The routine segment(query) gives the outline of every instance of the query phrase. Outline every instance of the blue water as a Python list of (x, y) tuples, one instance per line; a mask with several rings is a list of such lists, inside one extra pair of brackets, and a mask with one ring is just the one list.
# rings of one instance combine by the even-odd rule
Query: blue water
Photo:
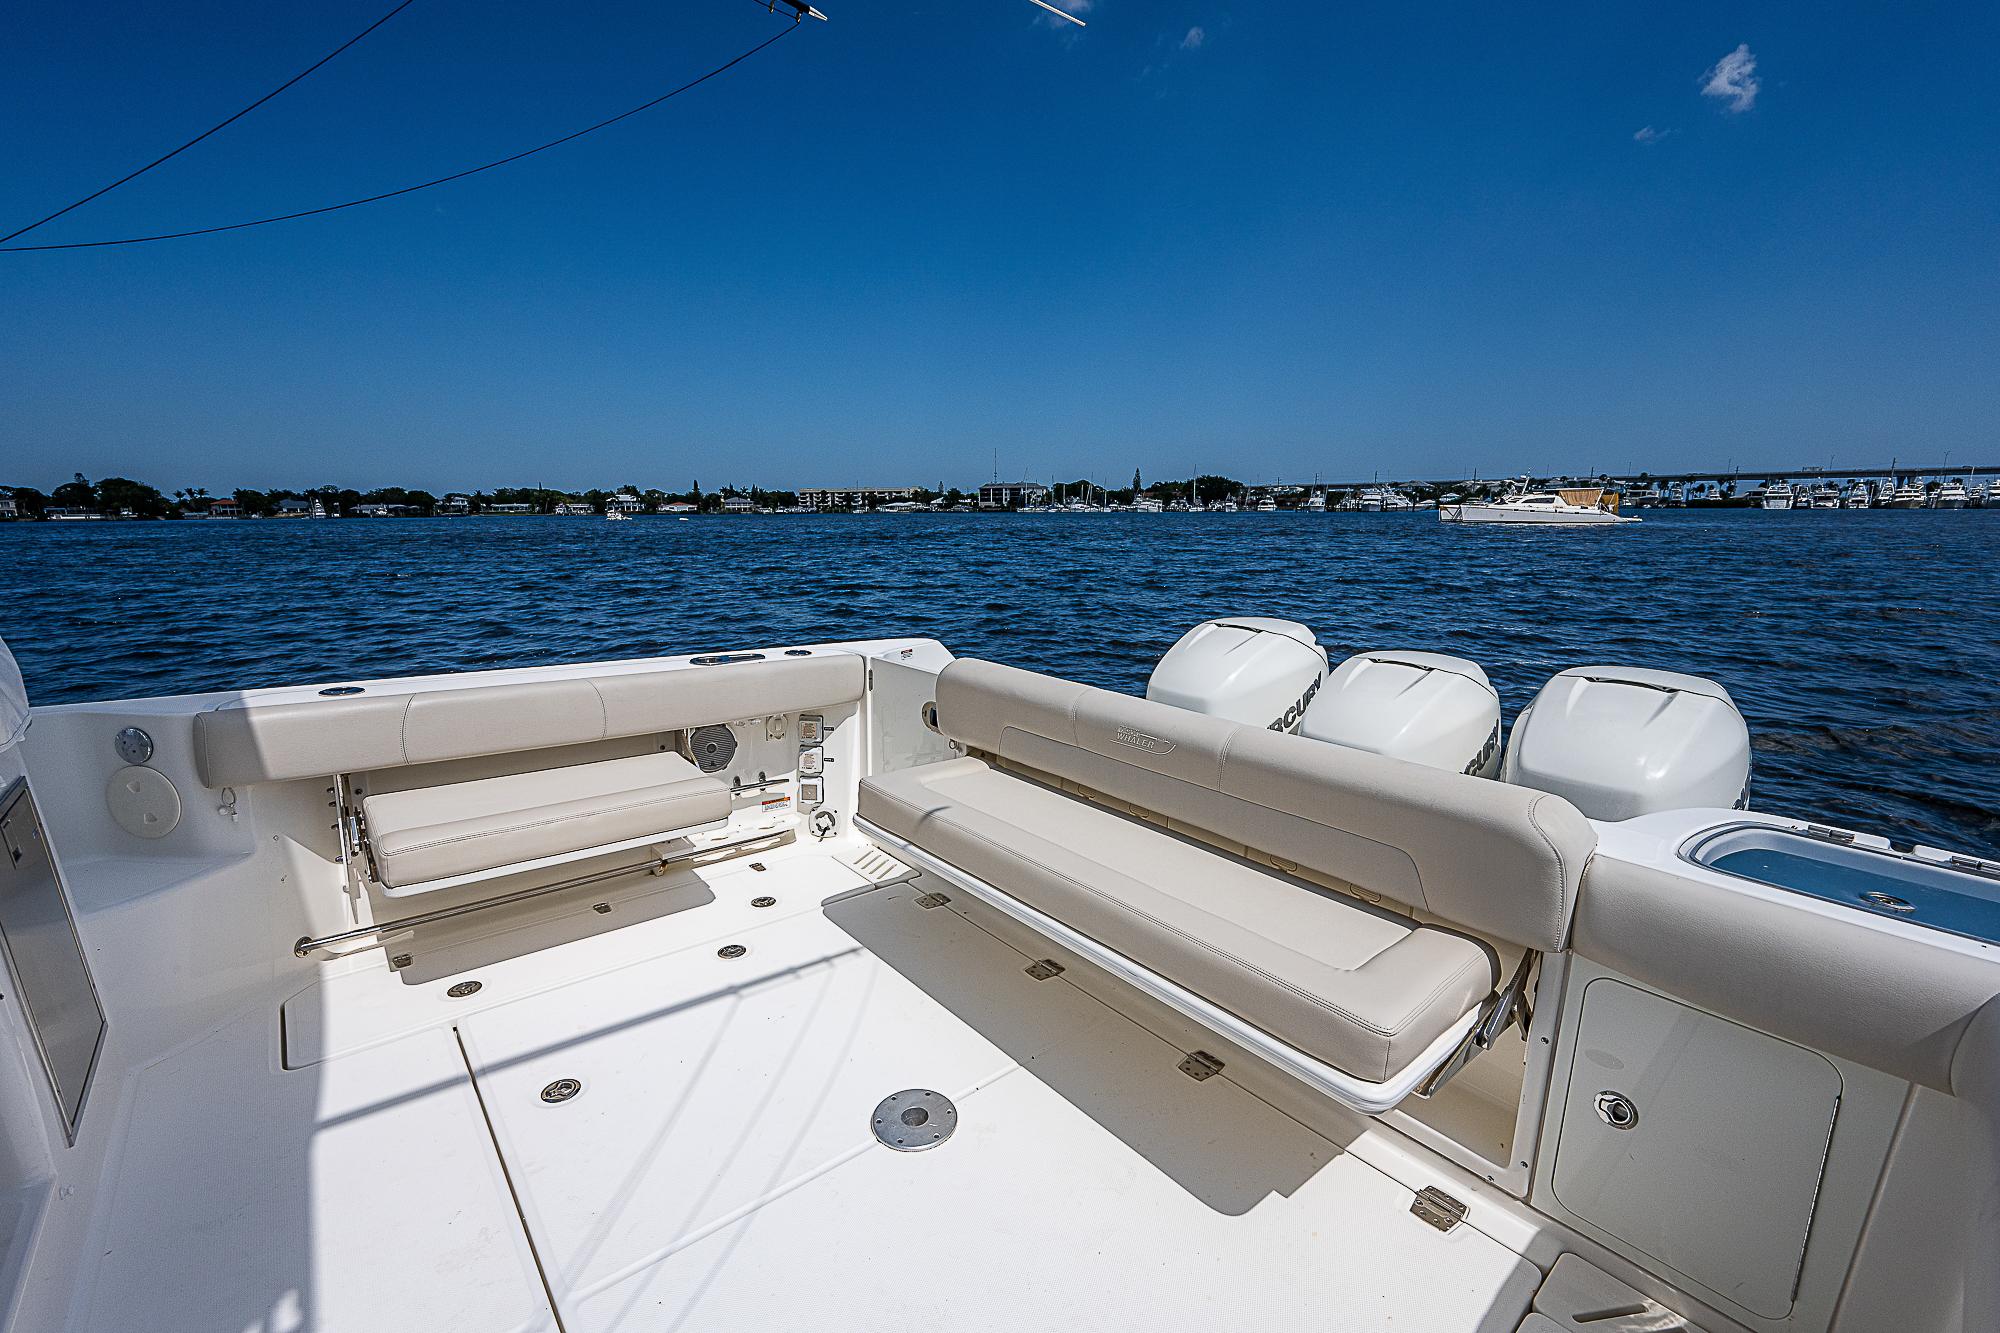
[(1510, 719), (1550, 674), (1575, 664), (1612, 663), (1690, 671), (1723, 681), (1748, 716), (1756, 747), (1754, 806), (1992, 856), (2000, 845), (2000, 510), (1795, 512), (1658, 510), (1619, 530), (1491, 530), (1439, 524), (1431, 514), (754, 517), (638, 520), (456, 519), (0, 525), (0, 625), (39, 703), (766, 646), (776, 643), (928, 633), (954, 650), (1138, 693), (1153, 662), (1189, 624), (1217, 614), (1273, 614), (1310, 623), (1335, 655), (1387, 646), (1469, 656), (1489, 671)]

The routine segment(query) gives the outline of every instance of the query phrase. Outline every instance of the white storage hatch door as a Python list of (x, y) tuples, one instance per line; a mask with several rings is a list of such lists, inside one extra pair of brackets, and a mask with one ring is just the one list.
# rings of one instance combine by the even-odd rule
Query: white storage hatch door
[(1615, 980), (1599, 978), (1585, 990), (1575, 1060), (1563, 1107), (1553, 1177), (1555, 1198), (1571, 1213), (1758, 1316), (1783, 1319), (1791, 1309), (1843, 1084), (1837, 1069), (1818, 1054)]

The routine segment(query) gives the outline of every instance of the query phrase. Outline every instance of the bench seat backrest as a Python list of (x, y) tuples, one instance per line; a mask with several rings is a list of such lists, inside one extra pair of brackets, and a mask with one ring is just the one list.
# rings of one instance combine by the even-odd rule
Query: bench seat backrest
[(202, 781), (211, 788), (370, 771), (405, 765), (541, 749), (826, 707), (859, 699), (865, 688), (866, 662), (851, 652), (816, 652), (810, 656), (562, 677), (547, 680), (288, 700), (231, 703), (195, 716), (194, 751)]
[(1560, 797), (1241, 724), (997, 664), (961, 658), (940, 673), (936, 697), (938, 729), (966, 746), (1072, 782), (1226, 841), (1234, 842), (1492, 938), (1548, 952), (1565, 949), (1580, 876), (1597, 840), (1594, 828), (1576, 808)]

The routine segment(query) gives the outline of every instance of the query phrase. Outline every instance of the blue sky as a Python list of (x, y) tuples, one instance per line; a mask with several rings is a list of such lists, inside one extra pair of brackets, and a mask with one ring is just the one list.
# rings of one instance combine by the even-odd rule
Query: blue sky
[[(992, 473), (1102, 478), (1223, 471), (1251, 480), (1813, 463), (2000, 456), (2000, 84), (1990, 71), (2000, 23), (1990, 6), (1241, 4), (1215, 0), (1094, 0), (1083, 31), (1043, 20), (1026, 0), (822, 0), (829, 13), (718, 81), (592, 139), (452, 187), (320, 219), (154, 246), (0, 256), (0, 481), (49, 486), (76, 469), (180, 485), (347, 485), (976, 483)], [(512, 151), (622, 109), (739, 53), (779, 23), (750, 0), (609, 1), (580, 7), (424, 0), (291, 92), (158, 171), (24, 239), (79, 240), (222, 222), (388, 189)], [(16, 6), (0, 62), (0, 221), (8, 231), (147, 159), (264, 91), (377, 17), (387, 1)]]

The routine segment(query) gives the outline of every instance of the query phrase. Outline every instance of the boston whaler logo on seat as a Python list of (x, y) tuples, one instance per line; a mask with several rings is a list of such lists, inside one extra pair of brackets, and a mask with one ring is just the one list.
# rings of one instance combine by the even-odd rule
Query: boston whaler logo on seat
[(1113, 738), (1116, 743), (1156, 754), (1167, 754), (1175, 749), (1175, 743), (1125, 726), (1118, 726), (1115, 731)]

